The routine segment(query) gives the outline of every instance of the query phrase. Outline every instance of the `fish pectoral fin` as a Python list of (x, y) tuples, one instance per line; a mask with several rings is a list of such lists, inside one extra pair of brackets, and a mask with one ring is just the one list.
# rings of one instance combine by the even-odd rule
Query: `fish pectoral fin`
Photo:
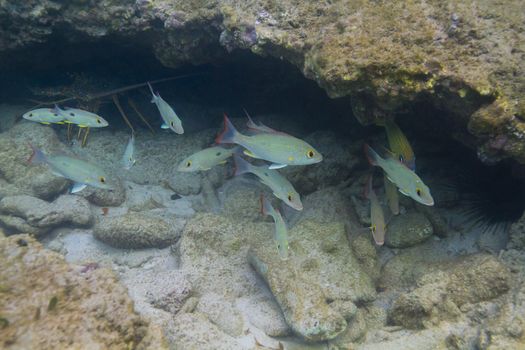
[(56, 176), (61, 177), (65, 177), (63, 175), (55, 171), (52, 171), (52, 175), (53, 174)]
[(267, 168), (272, 169), (279, 169), (283, 168), (287, 166), (286, 164), (274, 164), (276, 163), (272, 164)]
[(76, 183), (74, 183), (70, 191), (70, 193), (76, 193), (81, 191), (87, 187), (87, 185), (86, 184)]
[(169, 126), (165, 123), (164, 122), (161, 126), (161, 129), (169, 129)]
[(245, 149), (243, 152), (245, 155), (250, 157), (259, 159), (261, 158), (255, 155), (255, 154), (250, 151)]

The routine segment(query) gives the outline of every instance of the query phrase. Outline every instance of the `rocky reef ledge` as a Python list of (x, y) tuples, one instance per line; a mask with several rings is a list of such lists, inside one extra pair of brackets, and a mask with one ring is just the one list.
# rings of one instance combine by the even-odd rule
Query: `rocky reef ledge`
[[(290, 62), (301, 70), (306, 77), (315, 80), (332, 97), (351, 96), (353, 112), (365, 125), (383, 116), (401, 111), (414, 102), (425, 101), (441, 112), (440, 119), (447, 133), (475, 149), (482, 160), (492, 162), (511, 157), (525, 164), (525, 148), (522, 140), (525, 134), (525, 103), (522, 97), (525, 91), (525, 25), (522, 0), (512, 0), (503, 2), (455, 1), (415, 1), (411, 2), (341, 1), (320, 2), (215, 0), (211, 1), (188, 1), (108, 0), (95, 2), (29, 1), (8, 0), (0, 3), (0, 17), (5, 24), (0, 29), (0, 62), (4, 69), (14, 64), (28, 64), (31, 55), (26, 55), (37, 45), (56, 60), (68, 61), (82, 54), (81, 46), (108, 42), (113, 47), (133, 47), (137, 50), (153, 51), (162, 64), (173, 68), (185, 63), (197, 64), (215, 62), (227, 58), (232, 51), (239, 49), (248, 50), (257, 55), (276, 57)], [(61, 49), (60, 59), (53, 54), (58, 41)], [(46, 64), (46, 59), (39, 59), (40, 64)]]

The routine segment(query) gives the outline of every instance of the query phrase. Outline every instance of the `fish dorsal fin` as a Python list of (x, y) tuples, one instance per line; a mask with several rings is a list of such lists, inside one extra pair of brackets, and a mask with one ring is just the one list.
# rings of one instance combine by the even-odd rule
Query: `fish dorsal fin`
[(71, 188), (70, 192), (72, 193), (76, 193), (81, 191), (87, 187), (87, 185), (85, 184), (78, 183), (74, 183), (72, 187)]
[(283, 168), (287, 166), (287, 164), (279, 164), (273, 163), (275, 164), (272, 164), (267, 168), (272, 169), (279, 169)]

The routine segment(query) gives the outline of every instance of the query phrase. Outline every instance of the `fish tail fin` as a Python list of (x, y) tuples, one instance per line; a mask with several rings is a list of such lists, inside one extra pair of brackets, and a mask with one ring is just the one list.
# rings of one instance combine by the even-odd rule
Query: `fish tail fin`
[(252, 165), (237, 154), (233, 154), (234, 162), (234, 176), (238, 176), (247, 173), (251, 172), (251, 169)]
[(378, 165), (378, 161), (380, 158), (380, 157), (369, 145), (365, 143), (364, 146), (364, 151), (367, 158), (369, 162), (372, 166), (376, 166)]
[(28, 158), (28, 163), (33, 164), (38, 164), (45, 163), (46, 161), (46, 157), (43, 152), (39, 149), (35, 147), (31, 144), (28, 145), (32, 148), (32, 153), (29, 159)]
[(151, 103), (154, 103), (156, 98), (156, 95), (153, 90), (151, 85), (150, 82), (147, 82), (147, 84), (152, 94), (152, 98)]
[(271, 215), (271, 213), (273, 210), (273, 208), (269, 200), (261, 193), (260, 199), (261, 209), (261, 214), (265, 216), (267, 215)]
[(257, 129), (258, 127), (253, 120), (249, 114), (246, 109), (243, 108), (243, 110), (245, 113), (248, 119), (246, 126), (251, 129)]
[(224, 116), (224, 128), (222, 132), (217, 136), (215, 141), (217, 144), (226, 143), (235, 143), (237, 136), (238, 138), (239, 133), (229, 119), (225, 113)]

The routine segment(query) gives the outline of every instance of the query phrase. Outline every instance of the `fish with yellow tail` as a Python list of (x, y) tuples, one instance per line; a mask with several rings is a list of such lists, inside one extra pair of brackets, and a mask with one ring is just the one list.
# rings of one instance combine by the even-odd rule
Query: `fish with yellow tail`
[(302, 211), (303, 207), (300, 196), (291, 183), (282, 175), (276, 170), (268, 168), (264, 166), (254, 166), (236, 154), (234, 154), (235, 170), (235, 176), (241, 175), (247, 173), (251, 173), (257, 176), (261, 182), (270, 188), (275, 196), (280, 199), (289, 206), (296, 210)]
[(38, 122), (45, 125), (54, 124), (64, 124), (64, 117), (52, 108), (41, 108), (32, 110), (22, 115), (22, 117), (27, 120), (31, 121)]
[(364, 150), (370, 164), (382, 168), (389, 180), (394, 183), (402, 194), (410, 197), (420, 203), (429, 206), (435, 205), (432, 197), (429, 189), (423, 182), (416, 173), (411, 170), (397, 159), (391, 156), (384, 158), (380, 157), (368, 144), (364, 144)]
[(274, 233), (274, 239), (276, 243), (279, 255), (282, 261), (288, 259), (289, 244), (288, 243), (288, 231), (285, 223), (279, 211), (273, 207), (269, 200), (261, 194), (260, 200), (261, 202), (261, 213), (266, 216), (267, 215), (272, 216), (275, 224)]
[(269, 169), (278, 169), (290, 165), (306, 165), (320, 162), (323, 158), (321, 154), (310, 145), (304, 141), (289, 135), (278, 133), (258, 133), (252, 136), (243, 135), (237, 131), (226, 115), (224, 115), (224, 130), (216, 137), (216, 144), (231, 143), (238, 144), (246, 149), (243, 153), (253, 158), (263, 159), (272, 162)]
[(178, 134), (183, 134), (184, 130), (182, 126), (182, 122), (173, 109), (159, 94), (154, 92), (150, 83), (148, 81), (148, 85), (152, 94), (152, 98), (151, 103), (154, 103), (157, 107), (164, 123), (161, 126), (162, 129), (170, 129)]
[(370, 229), (374, 240), (376, 245), (383, 246), (386, 232), (386, 227), (383, 209), (373, 188), (373, 176), (372, 173), (369, 177), (366, 191), (365, 192), (366, 197), (370, 200), (370, 212), (371, 224)]
[(177, 170), (181, 172), (186, 172), (205, 171), (209, 170), (213, 167), (220, 164), (225, 164), (232, 155), (236, 150), (236, 148), (228, 149), (218, 146), (213, 146), (215, 147), (210, 147), (197, 152), (189, 156), (179, 163)]
[(69, 108), (67, 107), (63, 109), (56, 105), (55, 106), (54, 111), (63, 117), (64, 123), (74, 124), (82, 128), (99, 128), (108, 126), (109, 124), (105, 119), (98, 115), (94, 113), (84, 110), (76, 108)]
[(411, 169), (411, 170), (415, 171), (415, 156), (411, 146), (408, 140), (403, 132), (397, 124), (392, 120), (388, 119), (384, 121), (377, 122), (377, 125), (383, 126), (385, 129), (389, 145), (391, 152), (395, 154), (401, 162)]
[(88, 185), (94, 187), (104, 189), (113, 189), (109, 182), (108, 174), (98, 166), (79, 159), (63, 155), (45, 155), (41, 150), (31, 145), (32, 153), (28, 161), (30, 164), (46, 164), (50, 167), (53, 174), (66, 178), (74, 182), (71, 193), (75, 193), (81, 191)]

